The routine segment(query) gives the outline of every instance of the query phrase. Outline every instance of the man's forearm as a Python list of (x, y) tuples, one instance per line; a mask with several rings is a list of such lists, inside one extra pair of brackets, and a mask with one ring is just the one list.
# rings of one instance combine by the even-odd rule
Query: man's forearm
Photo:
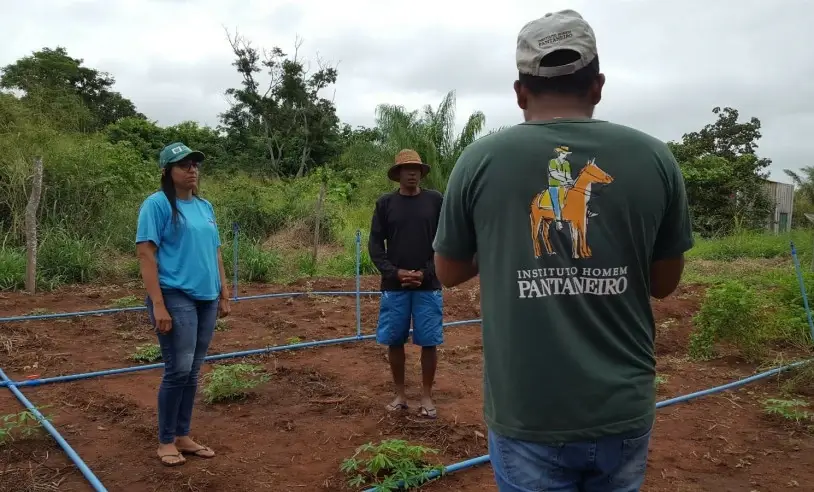
[(383, 277), (392, 277), (396, 275), (398, 270), (395, 265), (394, 265), (388, 260), (385, 248), (379, 244), (371, 243), (368, 249), (371, 260)]
[(479, 275), (479, 267), (476, 254), (470, 261), (462, 261), (450, 260), (440, 256), (436, 252), (435, 259), (435, 268), (436, 274), (439, 280), (445, 287), (449, 288), (454, 287), (470, 280)]

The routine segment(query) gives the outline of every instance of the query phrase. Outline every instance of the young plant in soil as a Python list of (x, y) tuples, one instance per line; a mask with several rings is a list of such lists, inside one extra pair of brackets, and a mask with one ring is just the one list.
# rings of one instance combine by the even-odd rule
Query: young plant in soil
[(228, 323), (226, 320), (222, 319), (218, 319), (216, 322), (215, 329), (216, 332), (223, 332), (228, 330)]
[(212, 371), (203, 376), (204, 387), (203, 392), (205, 401), (210, 404), (218, 402), (244, 398), (256, 387), (269, 381), (270, 376), (263, 372), (263, 367), (259, 365), (246, 364), (216, 365)]
[(112, 307), (117, 308), (121, 308), (138, 307), (143, 305), (143, 300), (138, 297), (134, 295), (132, 295), (112, 300)]
[(377, 446), (370, 442), (357, 448), (355, 454), (343, 462), (340, 468), (345, 474), (348, 479), (348, 485), (355, 489), (372, 487), (377, 491), (392, 491), (417, 487), (424, 481), (422, 476), (433, 471), (443, 472), (445, 468), (441, 465), (431, 465), (425, 459), (426, 454), (437, 454), (438, 450), (415, 445), (410, 445), (407, 441), (395, 439), (381, 441)]
[(161, 360), (162, 356), (161, 353), (160, 346), (156, 344), (138, 346), (136, 352), (131, 357), (132, 360), (136, 362), (151, 363)]
[(666, 383), (667, 381), (667, 376), (662, 375), (658, 375), (655, 377), (654, 384), (655, 388), (658, 389), (661, 385)]
[[(40, 433), (41, 429), (40, 423), (31, 411), (25, 410), (15, 414), (8, 414), (0, 417), (0, 447), (5, 445), (20, 438), (25, 439), (30, 438)], [(48, 406), (44, 406), (39, 408), (41, 412)], [(45, 419), (50, 421), (50, 418), (44, 415)]]
[(808, 410), (808, 403), (802, 400), (767, 399), (764, 403), (764, 409), (767, 414), (772, 415), (779, 416), (786, 420), (798, 425), (804, 425), (810, 429), (814, 428), (812, 424), (814, 420), (814, 414)]

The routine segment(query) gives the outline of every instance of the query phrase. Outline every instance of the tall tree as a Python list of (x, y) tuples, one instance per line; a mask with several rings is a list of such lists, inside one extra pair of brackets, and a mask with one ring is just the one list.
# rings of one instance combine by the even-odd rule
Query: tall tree
[(685, 134), (680, 143), (671, 142), (670, 147), (680, 164), (686, 184), (694, 225), (697, 231), (706, 236), (727, 234), (739, 228), (756, 229), (764, 227), (767, 222), (771, 208), (771, 203), (765, 191), (766, 170), (772, 160), (756, 156), (761, 125), (759, 119), (752, 117), (748, 122), (738, 122), (739, 114), (736, 109), (715, 107), (712, 111), (718, 117), (715, 122), (704, 126), (701, 130)]
[(427, 185), (443, 192), (452, 169), (464, 148), (476, 140), (485, 127), (485, 117), (482, 112), (477, 111), (469, 115), (461, 131), (456, 134), (456, 100), (454, 91), (449, 91), (435, 109), (429, 104), (420, 111), (407, 111), (403, 106), (381, 105), (377, 108), (377, 128), (382, 136), (384, 151), (392, 158), (400, 149), (411, 148), (419, 152), (423, 160), (431, 166), (432, 170), (426, 181)]
[[(302, 176), (310, 168), (322, 166), (338, 154), (340, 141), (339, 122), (333, 101), (321, 96), (320, 92), (336, 82), (338, 73), (336, 68), (320, 63), (316, 71), (311, 72), (299, 56), (302, 41), (297, 39), (292, 57), (276, 46), (261, 59), (260, 52), (247, 40), (237, 34), (233, 37), (227, 34), (235, 58), (234, 65), (243, 78), (241, 87), (227, 89), (226, 94), (234, 100), (229, 110), (221, 114), (221, 122), (232, 150), (256, 162), (251, 156), (263, 155), (259, 161), (265, 163), (264, 171), (276, 176)], [(256, 75), (265, 70), (269, 84), (262, 85)], [(265, 152), (259, 154), (261, 147)]]
[(115, 79), (107, 73), (83, 66), (83, 60), (70, 57), (64, 47), (53, 48), (45, 48), (4, 67), (0, 79), (0, 87), (24, 92), (23, 100), (41, 105), (46, 109), (65, 98), (76, 97), (89, 110), (92, 117), (91, 127), (82, 129), (93, 131), (126, 117), (144, 118), (131, 101), (112, 89)]

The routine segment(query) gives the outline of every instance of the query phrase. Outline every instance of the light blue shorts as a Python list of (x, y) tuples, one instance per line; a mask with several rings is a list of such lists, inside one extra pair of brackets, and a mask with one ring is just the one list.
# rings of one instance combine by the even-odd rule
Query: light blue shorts
[(412, 340), (415, 345), (426, 347), (440, 346), (443, 342), (443, 298), (441, 290), (406, 290), (404, 291), (383, 291), (381, 296), (380, 307), (376, 337), (377, 343), (389, 346), (397, 346), (404, 345), (408, 339), (412, 320), (413, 330)]

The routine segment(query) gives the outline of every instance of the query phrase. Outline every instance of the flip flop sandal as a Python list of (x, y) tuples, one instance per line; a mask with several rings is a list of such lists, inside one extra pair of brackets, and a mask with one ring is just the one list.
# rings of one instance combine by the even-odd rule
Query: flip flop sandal
[[(207, 458), (205, 459), (213, 458), (215, 455), (214, 451), (210, 448), (206, 446), (200, 446), (199, 448), (192, 450), (193, 449), (186, 450), (188, 449), (179, 449), (180, 453), (195, 456), (201, 458)], [(201, 454), (205, 452), (207, 454)]]
[[(182, 453), (174, 453), (159, 455), (158, 456), (164, 466), (171, 467), (180, 466), (186, 463), (186, 459), (183, 457)], [(166, 459), (169, 458), (178, 458), (178, 461), (171, 461)]]
[(419, 407), (419, 416), (424, 418), (431, 419), (435, 419), (437, 416), (437, 409), (435, 408), (428, 408), (423, 405)]
[(409, 409), (409, 407), (406, 403), (392, 404), (393, 403), (389, 404), (385, 407), (388, 412), (392, 412), (401, 411)]

